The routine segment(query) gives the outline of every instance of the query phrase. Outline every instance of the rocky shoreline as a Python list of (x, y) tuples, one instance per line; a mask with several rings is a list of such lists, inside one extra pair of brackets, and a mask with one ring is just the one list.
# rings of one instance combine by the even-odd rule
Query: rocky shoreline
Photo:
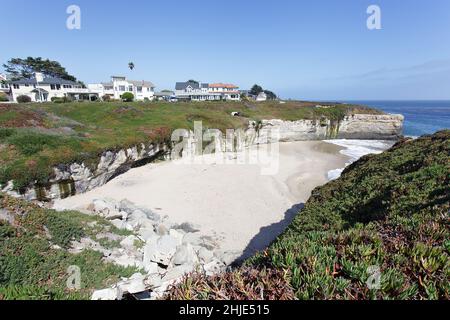
[[(220, 250), (219, 241), (212, 236), (204, 236), (199, 233), (199, 227), (191, 223), (187, 222), (180, 224), (171, 223), (168, 217), (163, 217), (149, 209), (137, 206), (133, 203), (125, 199), (119, 202), (106, 199), (99, 199), (93, 201), (88, 210), (90, 214), (98, 215), (108, 220), (118, 229), (132, 232), (128, 237), (106, 232), (96, 235), (96, 239), (86, 238), (73, 242), (69, 252), (76, 254), (88, 249), (103, 253), (105, 262), (110, 262), (125, 267), (135, 267), (142, 271), (125, 280), (125, 278), (111, 287), (95, 291), (92, 296), (92, 300), (119, 300), (128, 295), (136, 299), (157, 299), (162, 297), (168, 288), (181, 280), (187, 274), (195, 271), (207, 275), (211, 275), (223, 271), (239, 257), (241, 253)], [(100, 243), (115, 243), (118, 245), (106, 247)]]

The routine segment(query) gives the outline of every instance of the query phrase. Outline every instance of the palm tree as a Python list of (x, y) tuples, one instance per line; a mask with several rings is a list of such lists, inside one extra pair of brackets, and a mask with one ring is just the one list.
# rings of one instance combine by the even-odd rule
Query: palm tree
[(128, 65), (129, 69), (132, 70), (133, 70), (135, 66), (133, 62), (130, 62)]

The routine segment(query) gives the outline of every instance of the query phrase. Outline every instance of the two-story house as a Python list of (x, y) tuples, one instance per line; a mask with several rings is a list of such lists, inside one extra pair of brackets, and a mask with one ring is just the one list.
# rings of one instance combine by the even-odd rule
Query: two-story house
[(0, 74), (0, 92), (4, 94), (9, 97), (10, 91), (10, 87), (8, 81), (7, 83), (7, 79), (6, 75)]
[(52, 98), (57, 97), (57, 98), (68, 97), (74, 100), (93, 100), (98, 99), (98, 94), (89, 90), (89, 89), (83, 87), (80, 83), (55, 77), (44, 77), (40, 74), (36, 73), (34, 77), (29, 79), (25, 78), (19, 80), (11, 81), (9, 85), (10, 85), (12, 100), (17, 102), (17, 97), (22, 95), (29, 96), (32, 102), (42, 102), (51, 101)]
[(239, 87), (233, 84), (215, 83), (213, 84), (209, 84), (209, 93), (215, 96), (219, 96), (221, 101), (222, 100), (238, 101), (240, 100), (240, 96)]
[(232, 84), (215, 83), (215, 84), (202, 83), (190, 80), (185, 82), (177, 82), (175, 88), (175, 95), (178, 100), (193, 101), (212, 101), (227, 100), (240, 101), (240, 94), (238, 90), (238, 87)]
[(120, 76), (112, 76), (110, 82), (95, 84), (89, 84), (88, 88), (94, 92), (98, 93), (100, 97), (108, 96), (112, 99), (120, 99), (125, 92), (130, 92), (134, 94), (135, 100), (141, 101), (146, 100), (153, 100), (154, 96), (154, 92), (155, 86), (152, 82), (148, 81), (143, 81), (127, 80), (126, 77)]

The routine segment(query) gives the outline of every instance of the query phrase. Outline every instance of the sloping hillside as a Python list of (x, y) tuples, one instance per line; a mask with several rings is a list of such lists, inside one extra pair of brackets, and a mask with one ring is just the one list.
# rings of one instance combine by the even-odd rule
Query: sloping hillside
[(341, 178), (315, 190), (305, 207), (289, 227), (266, 251), (259, 254), (234, 271), (209, 278), (197, 274), (187, 278), (182, 283), (170, 291), (169, 299), (326, 299), (450, 299), (450, 231), (449, 227), (450, 193), (450, 130), (413, 140), (405, 140), (398, 143), (391, 149), (379, 155), (366, 156), (346, 169)]

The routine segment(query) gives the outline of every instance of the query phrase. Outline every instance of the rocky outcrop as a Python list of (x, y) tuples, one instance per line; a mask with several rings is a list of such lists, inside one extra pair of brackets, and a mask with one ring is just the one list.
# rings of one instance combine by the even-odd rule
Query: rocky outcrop
[(271, 120), (264, 120), (259, 124), (254, 123), (253, 127), (257, 134), (256, 143), (269, 143), (279, 141), (283, 142), (290, 141), (294, 141), (334, 139), (356, 139), (379, 140), (398, 140), (402, 135), (404, 117), (401, 115), (382, 115), (354, 114), (356, 115), (348, 116), (341, 120), (330, 120), (324, 118), (320, 120), (301, 120), (297, 121)]
[(141, 144), (141, 145), (126, 149), (122, 149), (117, 151), (105, 151), (100, 157), (97, 164), (93, 167), (84, 162), (78, 162), (67, 165), (60, 165), (53, 168), (54, 173), (47, 185), (36, 185), (26, 189), (23, 194), (15, 193), (12, 180), (8, 184), (2, 191), (17, 197), (22, 196), (28, 200), (47, 200), (63, 198), (79, 193), (83, 193), (103, 185), (116, 176), (121, 174), (136, 166), (149, 162), (156, 158), (165, 154), (168, 149), (166, 145), (151, 144), (147, 145)]
[[(199, 227), (190, 223), (176, 224), (171, 223), (167, 217), (163, 217), (146, 208), (140, 207), (125, 199), (119, 202), (107, 199), (96, 199), (88, 208), (92, 213), (110, 220), (113, 225), (122, 230), (127, 230), (132, 234), (128, 236), (122, 236), (109, 232), (98, 233), (95, 239), (83, 238), (78, 241), (73, 241), (69, 252), (76, 254), (87, 249), (97, 251), (103, 254), (103, 261), (126, 267), (135, 267), (141, 271), (127, 279), (123, 279), (109, 288), (95, 291), (92, 296), (92, 300), (120, 300), (123, 295), (131, 295), (137, 299), (157, 299), (165, 293), (168, 287), (178, 282), (188, 273), (195, 271), (210, 275), (223, 271), (243, 253), (220, 250), (219, 239), (201, 234)], [(103, 247), (100, 240), (108, 240), (102, 243), (109, 242), (117, 243), (120, 245), (107, 248)]]

